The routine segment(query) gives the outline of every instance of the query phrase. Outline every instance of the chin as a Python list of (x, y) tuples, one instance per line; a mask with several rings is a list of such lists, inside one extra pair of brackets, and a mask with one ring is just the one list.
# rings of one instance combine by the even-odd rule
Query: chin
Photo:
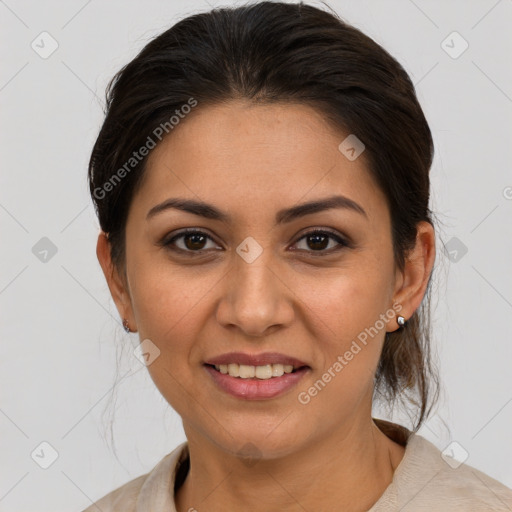
[(259, 423), (255, 421), (248, 422), (244, 425), (231, 426), (225, 425), (226, 429), (221, 433), (221, 437), (211, 438), (218, 447), (233, 455), (246, 459), (250, 463), (262, 459), (269, 460), (281, 458), (295, 452), (301, 444), (305, 443), (308, 437), (304, 431), (303, 436), (296, 425), (288, 425), (281, 417), (281, 430), (279, 426), (279, 421), (263, 421)]

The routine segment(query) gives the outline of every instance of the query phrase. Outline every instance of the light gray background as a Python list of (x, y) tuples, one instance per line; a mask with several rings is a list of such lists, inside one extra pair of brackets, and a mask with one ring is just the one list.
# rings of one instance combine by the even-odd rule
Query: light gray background
[[(139, 338), (124, 334), (95, 255), (98, 226), (86, 186), (86, 164), (101, 122), (105, 86), (112, 75), (156, 35), (186, 15), (209, 8), (204, 1), (33, 1), (0, 0), (2, 66), (0, 80), (2, 169), (0, 191), (0, 221), (2, 230), (0, 292), (1, 321), (0, 446), (0, 511), (32, 511), (81, 510), (108, 491), (149, 470), (184, 438), (180, 419), (164, 402), (145, 369), (131, 353)], [(512, 72), (510, 68), (512, 0), (365, 0), (330, 0), (330, 6), (389, 50), (411, 74), (435, 138), (436, 154), (432, 172), (432, 206), (442, 223), (438, 236), (435, 336), (445, 391), (436, 415), (419, 432), (442, 449), (454, 440), (470, 454), (466, 461), (512, 488), (512, 363), (512, 189), (511, 156)], [(41, 58), (30, 46), (46, 30), (60, 45), (48, 59)], [(470, 44), (463, 54), (453, 59), (440, 44), (455, 30)], [(32, 251), (43, 236), (55, 244), (58, 252), (43, 263)], [(109, 400), (117, 369), (116, 345), (124, 346), (126, 354), (119, 366), (117, 401)], [(105, 439), (112, 409), (116, 408), (114, 428), (118, 460)], [(52, 444), (59, 457), (44, 470), (31, 457), (44, 464), (52, 452), (43, 442)], [(457, 52), (461, 42), (453, 37), (446, 42)], [(453, 253), (455, 243), (467, 246), (467, 253)], [(453, 251), (449, 258), (443, 250), (443, 242)]]

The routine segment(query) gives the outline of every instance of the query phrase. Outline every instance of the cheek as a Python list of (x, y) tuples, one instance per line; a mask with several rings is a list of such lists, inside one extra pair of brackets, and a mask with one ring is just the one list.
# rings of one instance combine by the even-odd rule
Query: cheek
[(302, 387), (298, 392), (298, 400), (311, 417), (320, 418), (325, 422), (325, 407), (329, 408), (330, 422), (344, 422), (350, 413), (354, 411), (365, 396), (371, 396), (374, 380), (374, 375), (378, 364), (386, 328), (381, 316), (386, 310), (387, 302), (386, 283), (370, 272), (362, 272), (355, 269), (323, 282), (317, 280), (314, 286), (310, 283), (310, 293), (303, 293), (305, 308), (313, 325), (313, 335), (317, 349), (317, 354), (321, 355), (312, 381), (308, 387)]
[(293, 288), (305, 306), (305, 312), (309, 311), (309, 317), (326, 335), (316, 339), (322, 339), (327, 347), (337, 350), (342, 349), (361, 333), (375, 325), (378, 330), (383, 330), (382, 322), (377, 322), (388, 306), (389, 296), (389, 287), (385, 276), (379, 272), (373, 272), (368, 265), (340, 270), (314, 279), (296, 280), (297, 285)]
[(208, 299), (208, 294), (214, 287), (215, 283), (218, 279), (215, 275), (190, 268), (186, 269), (173, 266), (168, 262), (161, 263), (155, 259), (134, 265), (133, 279), (130, 281), (134, 312), (140, 336), (157, 339), (166, 345), (172, 345), (172, 340), (178, 339), (184, 341), (194, 333), (194, 326), (200, 327), (199, 322), (195, 322), (194, 318), (201, 309), (201, 304)]
[[(131, 288), (135, 318), (141, 342), (147, 339), (154, 343), (160, 352), (158, 356), (147, 368), (153, 382), (170, 405), (185, 416), (191, 404), (187, 394), (194, 388), (196, 377), (193, 372), (191, 361), (196, 341), (201, 338), (204, 324), (204, 308), (209, 295), (218, 279), (194, 276), (189, 272), (173, 268), (169, 265), (159, 265), (154, 263), (143, 266), (138, 265)], [(195, 399), (199, 398), (200, 390), (195, 395)]]

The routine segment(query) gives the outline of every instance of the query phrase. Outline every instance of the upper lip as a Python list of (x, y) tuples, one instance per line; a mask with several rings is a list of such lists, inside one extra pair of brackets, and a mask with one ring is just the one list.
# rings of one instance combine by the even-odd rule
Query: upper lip
[(291, 365), (295, 368), (299, 368), (307, 365), (306, 363), (296, 358), (284, 354), (267, 352), (258, 354), (251, 354), (239, 352), (230, 352), (208, 359), (204, 364), (216, 365), (235, 363), (244, 365), (261, 366), (271, 364), (276, 364)]

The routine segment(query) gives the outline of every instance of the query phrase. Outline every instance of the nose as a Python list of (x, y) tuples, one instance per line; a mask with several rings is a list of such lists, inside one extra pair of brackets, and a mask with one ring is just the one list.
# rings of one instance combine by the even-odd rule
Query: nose
[(256, 260), (250, 263), (235, 255), (233, 264), (229, 273), (225, 276), (221, 299), (216, 312), (217, 320), (223, 327), (232, 328), (236, 326), (245, 336), (258, 338), (263, 337), (279, 327), (283, 328), (291, 324), (294, 315), (293, 302), (293, 293), (278, 265), (272, 259), (267, 249)]

